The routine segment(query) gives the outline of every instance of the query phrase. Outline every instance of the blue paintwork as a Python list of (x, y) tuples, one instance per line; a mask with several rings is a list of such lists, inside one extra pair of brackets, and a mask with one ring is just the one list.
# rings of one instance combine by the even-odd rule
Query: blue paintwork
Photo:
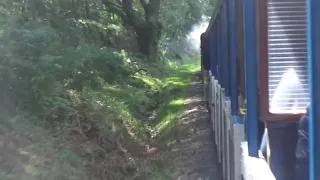
[[(211, 33), (210, 40), (214, 43), (209, 45), (210, 49), (208, 53), (212, 51), (212, 56), (210, 53), (211, 67), (213, 74), (226, 89), (226, 94), (229, 95), (229, 85), (228, 80), (230, 80), (230, 95), (232, 103), (232, 112), (234, 125), (241, 123), (240, 117), (236, 116), (238, 112), (237, 93), (237, 86), (236, 69), (237, 65), (236, 57), (237, 47), (236, 49), (237, 40), (235, 31), (236, 27), (235, 0), (228, 0), (228, 15), (225, 14), (226, 2), (222, 3), (221, 11), (217, 16), (215, 24)], [(308, 56), (310, 95), (311, 99), (309, 128), (310, 132), (310, 180), (320, 180), (320, 131), (314, 128), (320, 127), (320, 52), (320, 12), (315, 9), (320, 6), (320, 0), (308, 0)], [(259, 145), (258, 134), (258, 123), (259, 119), (258, 102), (258, 51), (257, 47), (258, 43), (256, 33), (256, 0), (244, 0), (244, 27), (246, 78), (247, 115), (246, 128), (246, 135), (249, 147), (249, 155), (257, 158)], [(297, 123), (289, 122), (278, 122), (276, 123), (268, 122), (267, 126), (269, 133), (269, 141), (272, 154), (270, 158), (270, 167), (278, 180), (294, 179), (294, 153), (296, 141)], [(265, 149), (264, 142), (262, 144), (262, 149)]]
[(257, 44), (257, 31), (256, 24), (257, 20), (256, 5), (256, 0), (245, 0), (243, 8), (244, 10), (244, 41), (245, 63), (246, 71), (245, 75), (246, 83), (246, 88), (247, 110), (247, 132), (249, 156), (258, 157), (259, 144), (258, 123), (259, 125), (258, 96), (258, 80), (257, 71), (258, 67), (257, 65), (258, 61)]
[(231, 107), (231, 111), (233, 116), (237, 116), (239, 111), (238, 110), (238, 88), (237, 67), (237, 33), (236, 28), (237, 30), (236, 15), (236, 0), (229, 0), (228, 2), (229, 26), (229, 52), (230, 72), (230, 89)]
[(213, 69), (216, 59), (215, 44), (214, 29), (211, 29), (210, 32), (210, 42), (212, 43), (210, 47), (210, 51), (212, 55), (211, 58), (210, 71), (211, 69), (212, 74), (214, 74), (213, 70), (214, 68)]
[(214, 26), (213, 31), (213, 49), (212, 49), (214, 53), (213, 62), (211, 67), (212, 75), (216, 77), (217, 73), (217, 30), (216, 26)]
[(242, 124), (243, 124), (243, 119), (239, 116), (232, 116), (232, 119), (233, 125)]
[(213, 62), (214, 53), (213, 55), (214, 52), (212, 51), (213, 47), (213, 36), (212, 31), (211, 29), (208, 33), (208, 38), (207, 36), (208, 42), (208, 49), (210, 66), (209, 66), (211, 70), (211, 66)]
[(209, 53), (209, 41), (205, 41), (204, 44), (204, 48), (203, 46), (204, 50), (204, 57), (202, 57), (206, 60), (210, 60)]
[(223, 5), (221, 6), (220, 15), (220, 32), (221, 40), (220, 38), (221, 48), (221, 52), (220, 67), (219, 69), (221, 70), (220, 83), (223, 88), (225, 87), (225, 80), (226, 78), (225, 73), (226, 75), (225, 68), (225, 60), (226, 56), (225, 41), (225, 32), (226, 30), (224, 26), (225, 24), (224, 18)]
[(224, 21), (224, 17), (223, 6), (222, 4), (220, 11), (220, 19), (219, 17), (220, 23), (220, 39), (221, 53), (220, 64), (220, 68), (219, 68), (221, 71), (220, 83), (222, 87), (225, 87), (225, 55), (226, 54), (225, 51), (225, 30), (226, 30), (224, 26), (225, 22)]
[(309, 135), (310, 161), (310, 180), (319, 180), (320, 178), (320, 133), (319, 129), (320, 125), (320, 67), (320, 12), (318, 8), (320, 7), (320, 0), (307, 0), (308, 8), (308, 66), (310, 94), (310, 100), (311, 100), (309, 112), (310, 119), (309, 128)]
[(230, 81), (229, 74), (230, 70), (229, 63), (229, 41), (230, 37), (229, 36), (228, 17), (228, 11), (227, 1), (224, 1), (222, 5), (222, 9), (221, 10), (223, 19), (222, 17), (223, 27), (222, 25), (223, 32), (223, 50), (224, 56), (222, 60), (223, 64), (223, 86), (225, 89), (225, 95), (228, 97), (230, 97)]
[(218, 28), (217, 24), (218, 25), (217, 21), (215, 21), (215, 28), (214, 26), (215, 34), (215, 50), (216, 54), (215, 56), (216, 60), (215, 61), (215, 67), (214, 65), (215, 71), (215, 77), (219, 76), (218, 75), (218, 60), (219, 56), (218, 55), (219, 46), (218, 42), (219, 44), (218, 39)]
[(213, 28), (208, 32), (212, 35), (211, 36), (210, 40), (212, 44), (211, 45), (210, 50), (212, 53), (212, 57), (210, 65), (210, 69), (212, 73), (212, 74), (214, 77), (213, 73), (214, 75), (213, 69), (215, 58), (215, 50), (214, 52), (215, 48), (214, 50), (215, 45), (215, 41), (214, 32)]
[(216, 22), (217, 20), (217, 75), (216, 77), (219, 82), (221, 79), (221, 74), (220, 76), (221, 71), (220, 67), (222, 66), (220, 64), (221, 60), (221, 35), (220, 31), (221, 32), (220, 18), (220, 14), (219, 12), (216, 18), (217, 18)]

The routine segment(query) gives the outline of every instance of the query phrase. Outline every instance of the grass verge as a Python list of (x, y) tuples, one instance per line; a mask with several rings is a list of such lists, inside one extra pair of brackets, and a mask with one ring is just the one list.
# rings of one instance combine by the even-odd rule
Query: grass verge
[[(186, 101), (190, 96), (190, 90), (195, 74), (200, 71), (199, 62), (195, 60), (186, 61), (185, 65), (176, 68), (175, 73), (170, 77), (165, 79), (165, 83), (170, 91), (167, 91), (167, 98), (163, 99), (162, 106), (157, 109), (158, 113), (156, 124), (153, 126), (153, 130), (157, 133), (157, 136), (155, 142), (158, 148), (163, 149), (161, 150), (166, 151), (168, 147), (168, 143), (179, 138), (179, 132), (178, 134), (179, 127), (177, 127), (178, 121), (182, 116), (185, 112), (185, 107)], [(171, 169), (172, 159), (168, 159), (165, 155), (160, 154), (156, 160), (152, 160), (153, 167), (152, 172), (146, 179), (155, 180), (167, 180), (171, 178)]]
[(112, 179), (134, 179), (167, 180), (170, 175), (170, 161), (164, 157), (144, 155), (149, 146), (156, 146), (162, 151), (168, 141), (176, 137), (176, 122), (184, 112), (184, 105), (187, 98), (194, 74), (199, 71), (198, 60), (189, 60), (182, 66), (171, 65), (164, 70), (167, 75), (163, 77), (140, 73), (133, 76), (130, 82), (112, 85), (106, 84), (102, 90), (98, 92), (91, 91), (74, 94), (73, 104), (83, 99), (91, 105), (89, 109), (83, 109), (83, 112), (73, 111), (72, 117), (87, 116), (91, 118), (75, 118), (71, 121), (62, 121), (53, 126), (47, 127), (46, 124), (40, 124), (29, 115), (21, 113), (17, 116), (12, 116), (2, 111), (0, 119), (0, 153), (0, 179), (9, 180), (35, 180), (39, 179), (56, 180), (80, 180), (95, 179), (99, 180)]

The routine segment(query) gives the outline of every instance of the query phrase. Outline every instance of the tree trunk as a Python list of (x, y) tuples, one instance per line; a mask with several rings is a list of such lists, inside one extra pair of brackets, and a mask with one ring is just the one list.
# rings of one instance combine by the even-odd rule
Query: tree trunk
[(147, 56), (148, 60), (156, 61), (157, 57), (159, 40), (161, 36), (161, 24), (159, 19), (160, 9), (160, 4), (161, 0), (139, 0), (139, 1), (143, 8), (145, 13), (145, 19), (139, 17), (133, 7), (133, 0), (123, 0), (118, 4), (112, 1), (108, 0), (102, 0), (105, 6), (109, 11), (118, 15), (122, 19), (124, 23), (131, 26), (135, 30), (137, 37), (138, 44), (140, 49), (140, 52)]
[(150, 23), (146, 23), (143, 27), (140, 27), (136, 29), (137, 35), (137, 40), (140, 50), (140, 52), (144, 54), (150, 61), (156, 61), (158, 52), (158, 45), (160, 37), (160, 28), (158, 25), (154, 25)]

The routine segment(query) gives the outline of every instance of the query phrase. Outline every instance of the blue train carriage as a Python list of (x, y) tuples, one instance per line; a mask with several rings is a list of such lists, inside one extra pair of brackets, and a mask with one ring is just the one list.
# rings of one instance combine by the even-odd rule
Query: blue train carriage
[[(259, 97), (260, 106), (259, 111), (259, 116), (266, 126), (265, 136), (267, 140), (264, 149), (270, 149), (265, 154), (268, 160), (269, 166), (277, 180), (316, 180), (320, 179), (320, 160), (319, 158), (320, 132), (317, 128), (320, 113), (318, 103), (320, 100), (319, 94), (320, 60), (319, 48), (320, 42), (320, 14), (317, 8), (320, 4), (319, 0), (267, 0), (265, 1), (259, 1), (258, 10), (259, 14), (258, 19), (258, 34), (259, 53), (258, 57), (259, 61), (259, 88), (260, 92)], [(308, 113), (307, 107), (310, 103), (310, 108)]]
[[(238, 83), (239, 79), (233, 77), (239, 76), (236, 63), (237, 55), (238, 48), (236, 41), (237, 41), (236, 12), (236, 0), (230, 0), (230, 4), (225, 1), (220, 1), (212, 15), (211, 20), (207, 29), (202, 36), (203, 44), (204, 46), (202, 54), (204, 60), (208, 60), (210, 68), (208, 72), (209, 82), (207, 87), (208, 93), (209, 112), (211, 113), (211, 119), (213, 126), (213, 130), (215, 134), (214, 140), (217, 145), (218, 158), (223, 170), (223, 177), (226, 179), (237, 179), (241, 178), (241, 166), (239, 157), (241, 157), (240, 146), (241, 143), (244, 139), (244, 125), (240, 124), (235, 129), (233, 126), (234, 122), (232, 121), (239, 119), (238, 114), (238, 89), (239, 91)], [(230, 27), (234, 31), (229, 31)]]
[(276, 179), (283, 180), (290, 180), (295, 179), (296, 163), (296, 152), (298, 129), (298, 123), (301, 117), (306, 114), (306, 110), (309, 102), (308, 65), (307, 56), (308, 58), (307, 43), (307, 0), (267, 0), (259, 2), (258, 9), (259, 14), (258, 19), (258, 33), (259, 53), (258, 57), (259, 61), (259, 103), (260, 101), (259, 116), (260, 120), (264, 122), (266, 127), (265, 132), (264, 151), (268, 161), (270, 168)]
[[(209, 26), (203, 36), (204, 49), (203, 54), (204, 59), (209, 61), (209, 83), (207, 88), (208, 92), (209, 111), (211, 114), (211, 119), (215, 135), (214, 139), (217, 145), (218, 158), (223, 170), (223, 177), (226, 179), (232, 179), (239, 180), (243, 174), (245, 179), (252, 177), (258, 178), (265, 177), (269, 177), (274, 178), (266, 161), (258, 156), (258, 151), (259, 142), (254, 142), (258, 138), (259, 131), (257, 128), (259, 124), (257, 111), (258, 107), (258, 76), (253, 74), (257, 74), (258, 67), (257, 66), (256, 45), (256, 38), (250, 39), (252, 41), (245, 41), (246, 32), (252, 32), (247, 30), (244, 27), (256, 26), (257, 18), (247, 21), (243, 21), (245, 16), (249, 16), (243, 12), (248, 12), (251, 17), (256, 13), (257, 7), (252, 1), (244, 3), (243, 0), (225, 0), (219, 2), (212, 16)], [(247, 139), (249, 143), (249, 149), (244, 142), (242, 151), (244, 163), (254, 168), (266, 169), (268, 176), (260, 172), (255, 175), (250, 173), (245, 173), (245, 169), (250, 172), (250, 168), (242, 168), (241, 161), (241, 144)], [(247, 115), (244, 109), (244, 99), (248, 98), (248, 106), (255, 107), (255, 110), (250, 107), (246, 118), (250, 120), (254, 123), (248, 123), (246, 128), (241, 116)], [(245, 136), (245, 128), (248, 134), (257, 133), (257, 136)], [(246, 82), (256, 82), (255, 84), (245, 83)], [(253, 69), (251, 64), (256, 64)], [(249, 37), (255, 37), (251, 33)], [(251, 49), (251, 51), (245, 51), (245, 49)], [(247, 78), (255, 78), (255, 81)], [(257, 156), (253, 159), (249, 156)], [(254, 155), (254, 149), (256, 150), (256, 155)], [(245, 11), (249, 8), (252, 11)], [(245, 73), (245, 69), (250, 70)], [(250, 97), (245, 95), (250, 93)], [(256, 105), (251, 105), (253, 101)], [(254, 148), (253, 143), (257, 144)], [(251, 61), (249, 64), (247, 58)], [(246, 26), (243, 22), (247, 22)], [(245, 75), (249, 73), (251, 76)], [(249, 93), (246, 89), (250, 89)], [(256, 121), (252, 121), (253, 117)]]
[[(306, 112), (306, 108), (310, 101), (309, 91), (310, 87), (312, 97), (317, 97), (317, 86), (315, 73), (319, 73), (320, 69), (312, 71), (311, 63), (317, 62), (312, 60), (311, 55), (319, 59), (317, 52), (311, 50), (320, 44), (314, 43), (317, 36), (311, 30), (317, 27), (311, 23), (307, 24), (309, 16), (309, 22), (320, 22), (315, 20), (316, 10), (311, 15), (311, 7), (315, 8), (320, 2), (310, 2), (307, 9), (307, 0), (223, 0), (217, 6), (205, 35), (206, 35), (207, 58), (210, 62), (209, 81), (209, 105), (215, 138), (218, 149), (218, 156), (223, 168), (225, 179), (238, 179), (242, 176), (246, 179), (268, 179), (289, 180), (296, 178), (297, 165), (295, 153), (298, 139), (297, 135), (299, 120)], [(312, 98), (310, 115), (311, 123), (310, 133), (311, 142), (316, 142), (317, 138), (317, 131), (312, 131), (316, 122), (312, 119), (319, 116), (315, 110), (320, 99)], [(318, 177), (314, 168), (320, 160), (316, 161), (317, 157), (311, 157), (310, 179)], [(242, 172), (239, 172), (239, 166), (240, 142), (242, 142)], [(243, 107), (243, 98), (247, 101), (247, 112)], [(259, 151), (262, 137), (262, 133), (264, 133), (262, 144), (262, 153)], [(318, 148), (315, 143), (309, 143), (314, 150)], [(310, 61), (308, 72), (308, 48)], [(310, 150), (310, 155), (314, 156), (318, 155)], [(241, 121), (241, 116), (245, 117), (246, 121)], [(224, 161), (229, 159), (230, 163)], [(309, 27), (309, 34), (306, 28)], [(314, 38), (310, 38), (313, 34)]]

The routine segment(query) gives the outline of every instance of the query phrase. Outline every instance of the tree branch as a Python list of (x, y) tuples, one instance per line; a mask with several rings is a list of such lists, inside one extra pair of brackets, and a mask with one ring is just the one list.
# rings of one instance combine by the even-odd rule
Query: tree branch
[(122, 8), (120, 1), (118, 1), (119, 4), (116, 3), (110, 0), (102, 0), (103, 4), (105, 4), (108, 8), (109, 6), (112, 7), (120, 9)]
[(110, 0), (102, 0), (102, 2), (106, 7), (106, 9), (118, 15), (123, 21), (123, 22), (128, 24), (134, 27), (135, 28), (139, 27), (142, 23), (143, 25), (143, 20), (139, 18), (133, 8), (133, 0), (121, 0), (123, 1), (118, 0), (114, 1)]
[(102, 2), (105, 6), (107, 10), (108, 10), (112, 13), (114, 13), (118, 15), (122, 20), (123, 22), (128, 23), (128, 21), (129, 21), (127, 16), (126, 15), (122, 10), (122, 5), (115, 3), (109, 0), (102, 0)]
[(144, 23), (142, 19), (140, 19), (136, 13), (133, 8), (133, 0), (122, 0), (122, 8), (129, 20), (132, 26), (134, 26), (136, 28), (140, 26)]

